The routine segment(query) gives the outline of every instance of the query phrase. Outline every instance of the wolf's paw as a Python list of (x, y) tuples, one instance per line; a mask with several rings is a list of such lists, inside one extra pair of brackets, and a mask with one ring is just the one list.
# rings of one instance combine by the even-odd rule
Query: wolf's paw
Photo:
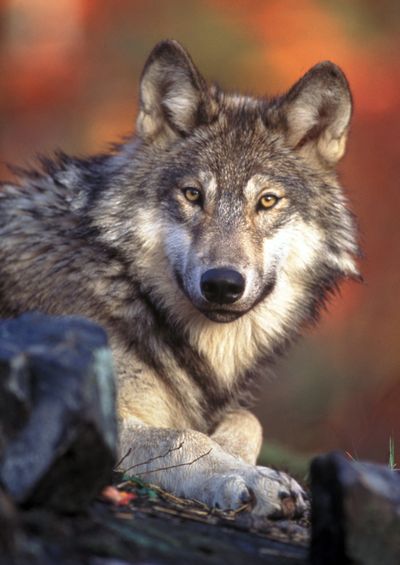
[(252, 514), (266, 516), (272, 518), (293, 518), (301, 516), (308, 506), (307, 495), (299, 484), (285, 473), (275, 471), (266, 467), (258, 466), (246, 466), (245, 468), (213, 476), (207, 486), (211, 493), (211, 505), (224, 509), (236, 509), (247, 503), (252, 503)]

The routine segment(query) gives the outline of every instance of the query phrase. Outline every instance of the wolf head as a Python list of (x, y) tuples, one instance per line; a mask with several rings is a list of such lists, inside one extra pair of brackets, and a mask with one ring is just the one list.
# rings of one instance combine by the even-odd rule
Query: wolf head
[[(299, 289), (300, 303), (296, 307), (313, 315), (327, 290), (332, 288), (341, 277), (358, 275), (353, 257), (357, 252), (353, 222), (335, 175), (335, 166), (344, 153), (352, 107), (351, 96), (346, 78), (338, 67), (329, 62), (320, 63), (307, 72), (285, 95), (270, 100), (224, 93), (215, 86), (208, 87), (185, 50), (176, 41), (163, 41), (154, 48), (144, 68), (140, 86), (140, 111), (137, 123), (137, 139), (132, 157), (132, 183), (140, 184), (141, 210), (130, 221), (135, 227), (125, 227), (142, 241), (142, 250), (154, 253), (151, 266), (145, 261), (151, 289), (161, 301), (171, 294), (171, 284), (175, 287), (174, 300), (182, 293), (188, 302), (212, 322), (231, 322), (253, 310), (258, 304), (287, 299), (290, 307), (295, 299), (290, 289)], [(127, 198), (123, 203), (124, 210), (131, 208)]]
[[(335, 174), (335, 166), (344, 153), (352, 107), (351, 96), (346, 78), (338, 67), (329, 62), (320, 63), (307, 72), (285, 95), (271, 99), (225, 93), (215, 86), (208, 86), (184, 49), (176, 41), (163, 41), (154, 48), (145, 65), (140, 84), (140, 109), (134, 142), (124, 146), (115, 158), (112, 186), (108, 189), (107, 203), (97, 219), (109, 241), (119, 242), (120, 247), (135, 250), (135, 269), (143, 290), (174, 319), (200, 319), (200, 328), (207, 322), (235, 322), (251, 315), (263, 320), (264, 327), (274, 320), (294, 330), (301, 322), (314, 317), (328, 290), (332, 289), (340, 278), (359, 276), (354, 261), (357, 250), (353, 220)], [(110, 215), (109, 199), (114, 196), (113, 211)]]

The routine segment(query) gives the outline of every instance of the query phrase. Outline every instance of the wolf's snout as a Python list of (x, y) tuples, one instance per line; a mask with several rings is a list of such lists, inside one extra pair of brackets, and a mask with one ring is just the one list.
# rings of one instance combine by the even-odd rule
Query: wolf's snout
[(208, 270), (202, 275), (200, 284), (202, 293), (208, 302), (219, 304), (231, 304), (237, 301), (243, 294), (245, 287), (245, 280), (241, 274), (233, 269), (225, 268), (218, 268)]

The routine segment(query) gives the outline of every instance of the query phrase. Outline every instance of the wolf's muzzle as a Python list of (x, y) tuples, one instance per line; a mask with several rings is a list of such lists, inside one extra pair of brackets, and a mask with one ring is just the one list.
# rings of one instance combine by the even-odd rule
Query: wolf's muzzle
[(216, 304), (231, 304), (237, 301), (243, 294), (245, 287), (245, 280), (239, 272), (229, 268), (216, 268), (207, 270), (201, 277), (200, 285), (202, 294), (208, 302)]

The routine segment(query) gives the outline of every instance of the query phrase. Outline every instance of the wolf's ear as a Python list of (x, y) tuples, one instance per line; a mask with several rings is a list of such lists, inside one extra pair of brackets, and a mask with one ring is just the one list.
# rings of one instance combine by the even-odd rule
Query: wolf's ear
[(352, 99), (347, 79), (341, 70), (334, 64), (327, 61), (314, 66), (300, 79), (280, 101), (280, 108), (285, 126), (287, 142), (304, 156), (326, 166), (334, 166), (344, 154), (347, 136), (352, 110)]
[(210, 99), (205, 81), (197, 70), (188, 54), (178, 42), (171, 40), (167, 40), (159, 43), (155, 46), (146, 63), (142, 74), (140, 86), (140, 111), (137, 122), (137, 131), (140, 137), (153, 141), (157, 138), (161, 140), (179, 135), (184, 136), (191, 132), (196, 126), (209, 121), (212, 117), (213, 104)]

